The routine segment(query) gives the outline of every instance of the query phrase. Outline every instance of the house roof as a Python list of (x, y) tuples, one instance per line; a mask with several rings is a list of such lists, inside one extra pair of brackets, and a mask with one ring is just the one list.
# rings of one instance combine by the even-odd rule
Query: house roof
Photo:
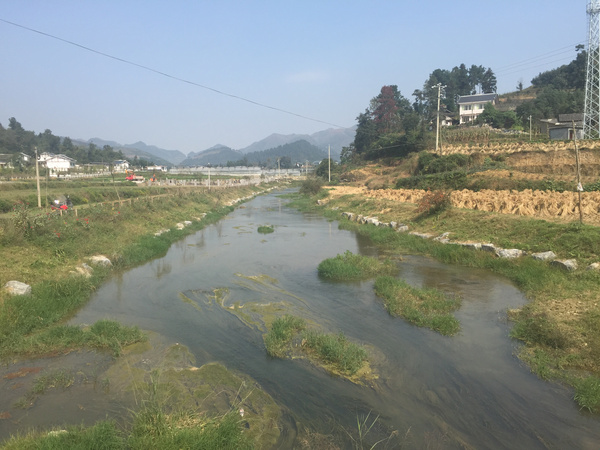
[(574, 113), (572, 114), (559, 114), (558, 117), (558, 121), (561, 122), (573, 122), (571, 121), (579, 122), (584, 120), (583, 114), (581, 113)]
[(474, 103), (489, 102), (496, 100), (498, 96), (496, 93), (489, 93), (487, 94), (481, 94), (469, 95), (459, 96), (457, 103), (458, 104)]

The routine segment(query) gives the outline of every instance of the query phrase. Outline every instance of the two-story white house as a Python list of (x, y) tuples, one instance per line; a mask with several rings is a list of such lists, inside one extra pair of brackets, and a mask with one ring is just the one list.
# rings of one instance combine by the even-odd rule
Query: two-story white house
[(480, 94), (459, 96), (457, 103), (459, 107), (459, 116), (461, 125), (473, 122), (484, 110), (486, 104), (491, 103), (495, 106), (498, 100), (498, 95), (494, 93), (489, 93), (487, 94)]
[(62, 172), (67, 171), (71, 168), (74, 168), (76, 164), (76, 160), (64, 155), (60, 154), (56, 155), (51, 153), (45, 152), (40, 154), (38, 158), (38, 162), (43, 165), (49, 169), (53, 172)]

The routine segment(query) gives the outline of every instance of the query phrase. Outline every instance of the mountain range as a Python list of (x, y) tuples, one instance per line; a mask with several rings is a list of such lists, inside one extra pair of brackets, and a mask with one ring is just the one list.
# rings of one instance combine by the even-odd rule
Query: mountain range
[[(318, 156), (313, 150), (322, 150), (317, 154), (327, 156), (327, 150), (330, 145), (332, 159), (338, 159), (343, 146), (348, 146), (354, 139), (355, 127), (344, 129), (330, 129), (317, 132), (311, 135), (301, 134), (291, 134), (287, 135), (273, 134), (240, 150), (234, 150), (224, 145), (218, 144), (205, 150), (197, 152), (191, 152), (187, 155), (179, 150), (166, 150), (153, 145), (148, 145), (141, 141), (124, 145), (117, 142), (94, 138), (87, 141), (73, 140), (77, 144), (87, 145), (91, 143), (99, 147), (109, 145), (116, 151), (121, 151), (128, 159), (136, 156), (140, 159), (145, 159), (159, 165), (175, 166), (180, 165), (186, 166), (212, 164), (225, 164), (229, 161), (235, 161), (242, 160), (246, 154), (251, 154), (253, 160), (262, 158), (256, 153), (278, 148), (299, 141), (306, 141), (310, 147), (303, 145), (302, 149), (309, 153), (297, 154), (299, 162), (305, 159)], [(271, 158), (270, 154), (263, 159)]]

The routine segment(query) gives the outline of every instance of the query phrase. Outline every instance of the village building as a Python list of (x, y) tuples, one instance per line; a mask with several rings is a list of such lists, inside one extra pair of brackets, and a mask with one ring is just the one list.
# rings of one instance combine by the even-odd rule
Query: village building
[(475, 121), (479, 115), (483, 113), (486, 104), (490, 103), (495, 106), (498, 101), (498, 95), (494, 93), (489, 93), (487, 94), (480, 94), (459, 96), (457, 103), (459, 107), (459, 122), (461, 125), (471, 123)]
[(558, 119), (544, 119), (540, 120), (540, 133), (553, 140), (571, 140), (575, 137), (578, 139), (583, 139), (583, 122), (584, 118), (582, 113), (576, 113), (572, 114), (559, 114)]

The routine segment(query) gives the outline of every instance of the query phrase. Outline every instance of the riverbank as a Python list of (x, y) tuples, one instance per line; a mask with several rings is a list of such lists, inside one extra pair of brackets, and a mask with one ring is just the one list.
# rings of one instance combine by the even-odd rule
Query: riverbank
[[(527, 296), (530, 302), (522, 309), (507, 311), (514, 324), (511, 336), (524, 342), (519, 355), (540, 378), (567, 383), (575, 388), (575, 399), (582, 408), (598, 413), (600, 409), (600, 320), (599, 295), (600, 273), (596, 270), (586, 270), (587, 266), (598, 261), (600, 254), (600, 228), (576, 223), (564, 223), (455, 208), (448, 208), (433, 214), (422, 214), (415, 203), (401, 203), (382, 196), (363, 195), (357, 190), (351, 193), (342, 189), (343, 195), (336, 195), (337, 187), (325, 188), (317, 195), (296, 200), (294, 204), (301, 209), (317, 211), (331, 219), (340, 220), (340, 226), (367, 235), (387, 252), (409, 252), (430, 255), (444, 262), (487, 269), (511, 279)], [(505, 259), (488, 252), (472, 250), (464, 246), (446, 244), (389, 228), (354, 222), (342, 217), (342, 211), (377, 218), (379, 222), (405, 224), (409, 230), (434, 237), (445, 234), (454, 242), (492, 243), (501, 248), (520, 249), (529, 253), (553, 251), (559, 259), (576, 258), (580, 268), (571, 273), (530, 258)]]

